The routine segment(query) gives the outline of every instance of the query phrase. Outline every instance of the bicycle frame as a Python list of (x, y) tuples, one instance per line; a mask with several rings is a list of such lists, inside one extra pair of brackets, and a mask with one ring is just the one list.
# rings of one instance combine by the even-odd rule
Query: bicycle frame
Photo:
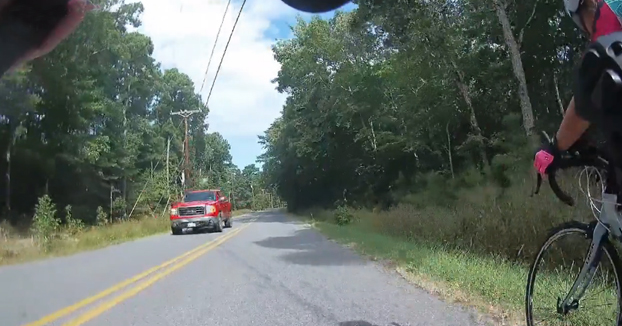
[(578, 304), (585, 294), (587, 288), (591, 283), (602, 257), (603, 250), (602, 249), (603, 243), (611, 235), (615, 240), (622, 241), (622, 222), (621, 224), (622, 215), (616, 210), (617, 202), (617, 195), (610, 192), (607, 188), (602, 195), (603, 201), (601, 211), (598, 218), (592, 233), (592, 240), (584, 261), (583, 267), (575, 280), (572, 287), (564, 299), (559, 302), (558, 300), (557, 309), (558, 313), (566, 314), (572, 309), (578, 309)]

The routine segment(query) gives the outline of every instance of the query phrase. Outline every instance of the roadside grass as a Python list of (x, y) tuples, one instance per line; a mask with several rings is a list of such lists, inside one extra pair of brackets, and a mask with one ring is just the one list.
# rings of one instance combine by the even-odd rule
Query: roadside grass
[(508, 325), (522, 325), (522, 310), (526, 277), (526, 269), (515, 266), (500, 259), (472, 256), (438, 246), (421, 244), (374, 232), (364, 225), (357, 223), (351, 225), (339, 226), (329, 221), (316, 219), (317, 213), (312, 220), (309, 216), (296, 215), (297, 218), (305, 220), (328, 237), (376, 261), (382, 261), (388, 267), (395, 270), (403, 277), (412, 283), (440, 297), (447, 302), (458, 303), (472, 307), (494, 318), (495, 324)]
[[(21, 235), (7, 224), (0, 224), (0, 266), (27, 262), (45, 258), (70, 255), (79, 252), (97, 249), (153, 235), (170, 232), (170, 223), (168, 218), (143, 217), (101, 226), (88, 227), (78, 231), (62, 228), (53, 236), (47, 244), (43, 246), (37, 243), (33, 236)], [(252, 212), (251, 210), (242, 209), (233, 212), (233, 217)]]
[[(460, 249), (426, 240), (396, 236), (382, 231), (377, 227), (378, 213), (362, 210), (352, 210), (353, 219), (350, 224), (339, 226), (335, 221), (337, 216), (336, 212), (316, 210), (293, 216), (307, 222), (330, 238), (349, 247), (374, 260), (382, 261), (387, 266), (394, 269), (409, 281), (449, 302), (456, 303), (474, 308), (479, 311), (482, 319), (497, 325), (525, 325), (524, 299), (528, 270), (528, 259), (522, 261), (506, 259), (501, 255)], [(537, 279), (533, 304), (547, 309), (537, 315), (542, 318), (544, 312), (554, 314), (557, 296), (564, 294), (572, 285), (575, 275), (566, 269), (565, 273), (552, 272)], [(604, 306), (598, 309), (582, 307), (568, 320), (551, 320), (547, 325), (564, 325), (570, 321), (570, 325), (607, 325), (606, 320), (612, 317), (611, 306)], [(588, 291), (590, 302), (605, 302), (614, 291), (604, 286), (602, 280), (597, 280)], [(615, 303), (615, 296), (608, 301)]]

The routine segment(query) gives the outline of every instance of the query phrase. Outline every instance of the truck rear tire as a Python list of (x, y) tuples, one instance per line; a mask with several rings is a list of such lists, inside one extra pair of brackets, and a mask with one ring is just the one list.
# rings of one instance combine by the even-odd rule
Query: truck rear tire
[(177, 228), (171, 227), (172, 235), (181, 235), (183, 233), (181, 229)]
[(225, 219), (224, 227), (227, 228), (231, 228), (232, 226), (232, 217), (229, 217), (226, 221)]

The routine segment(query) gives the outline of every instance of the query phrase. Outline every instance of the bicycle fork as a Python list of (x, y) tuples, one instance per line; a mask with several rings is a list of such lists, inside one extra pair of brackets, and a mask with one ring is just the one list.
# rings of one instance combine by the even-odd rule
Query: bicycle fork
[(596, 223), (592, 233), (592, 240), (589, 248), (582, 268), (569, 292), (562, 301), (558, 296), (557, 308), (557, 312), (566, 315), (570, 310), (574, 310), (578, 309), (579, 303), (585, 294), (587, 288), (591, 283), (596, 272), (603, 252), (603, 242), (608, 238), (608, 230), (602, 223)]

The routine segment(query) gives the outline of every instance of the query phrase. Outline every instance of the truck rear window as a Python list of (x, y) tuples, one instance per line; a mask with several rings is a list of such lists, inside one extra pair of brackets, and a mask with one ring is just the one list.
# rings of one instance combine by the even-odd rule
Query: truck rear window
[(215, 201), (216, 199), (216, 194), (213, 192), (194, 192), (192, 193), (187, 193), (184, 197), (184, 202), (201, 201)]

